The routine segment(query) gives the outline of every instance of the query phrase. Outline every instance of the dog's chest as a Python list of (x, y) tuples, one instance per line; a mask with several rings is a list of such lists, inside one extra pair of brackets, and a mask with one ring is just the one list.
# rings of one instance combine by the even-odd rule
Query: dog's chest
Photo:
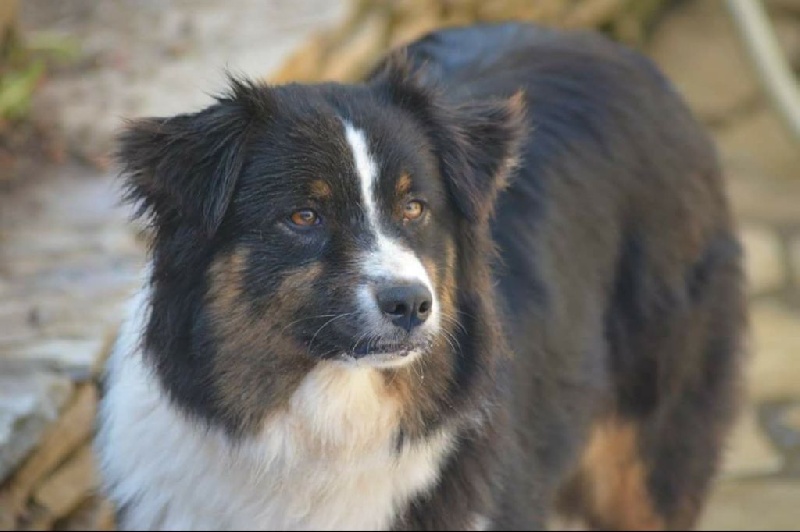
[(168, 403), (136, 357), (127, 356), (115, 362), (115, 382), (105, 402), (105, 424), (100, 442), (103, 465), (115, 501), (125, 506), (126, 528), (170, 529), (386, 529), (411, 498), (433, 485), (452, 442), (446, 431), (398, 451), (394, 442), (399, 406), (379, 393), (379, 374), (321, 366), (306, 377), (287, 408), (273, 415), (260, 435), (234, 447), (221, 435), (201, 428), (185, 419)]
[(398, 422), (398, 406), (379, 393), (381, 377), (371, 370), (359, 371), (321, 366), (307, 378), (293, 397), (289, 409), (270, 420), (260, 440), (244, 452), (265, 465), (262, 475), (270, 495), (265, 502), (261, 521), (271, 527), (299, 529), (386, 529), (413, 496), (428, 488), (437, 478), (441, 463), (450, 445), (450, 437), (444, 432), (398, 451), (396, 444), (396, 429)]

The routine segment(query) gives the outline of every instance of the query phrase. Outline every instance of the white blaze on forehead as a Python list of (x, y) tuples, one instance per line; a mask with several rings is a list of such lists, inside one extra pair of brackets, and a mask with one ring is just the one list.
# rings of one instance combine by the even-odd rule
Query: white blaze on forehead
[[(346, 139), (351, 148), (360, 185), (361, 198), (369, 230), (375, 238), (375, 247), (364, 255), (364, 270), (368, 277), (379, 279), (391, 279), (422, 282), (433, 296), (432, 318), (437, 316), (438, 304), (435, 291), (428, 274), (421, 262), (414, 252), (381, 231), (380, 216), (378, 208), (376, 187), (379, 176), (379, 168), (370, 152), (366, 136), (363, 131), (355, 127), (347, 121), (343, 121)], [(437, 323), (436, 319), (428, 319), (432, 323)]]
[(379, 168), (370, 153), (365, 133), (345, 121), (346, 138), (351, 147), (360, 185), (361, 195), (368, 226), (376, 241), (375, 249), (366, 258), (366, 265), (371, 276), (378, 277), (400, 278), (410, 280), (417, 280), (424, 283), (433, 294), (433, 289), (428, 275), (418, 257), (410, 250), (382, 232), (378, 210), (376, 186), (379, 175)]
[(356, 168), (356, 172), (359, 178), (362, 199), (366, 215), (371, 226), (377, 229), (377, 224), (378, 218), (374, 191), (378, 173), (378, 168), (371, 156), (366, 138), (363, 131), (356, 129), (352, 125), (344, 121), (346, 138), (351, 148)]

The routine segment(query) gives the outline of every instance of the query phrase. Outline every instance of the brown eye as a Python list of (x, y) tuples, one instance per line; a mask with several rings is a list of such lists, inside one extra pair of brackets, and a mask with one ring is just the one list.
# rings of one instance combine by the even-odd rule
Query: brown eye
[(404, 208), (404, 214), (403, 216), (405, 220), (416, 220), (423, 214), (424, 210), (424, 206), (422, 202), (416, 200), (412, 200), (407, 203)]
[(315, 211), (308, 209), (304, 209), (293, 212), (290, 218), (292, 223), (297, 226), (306, 227), (317, 225), (320, 223), (320, 219)]

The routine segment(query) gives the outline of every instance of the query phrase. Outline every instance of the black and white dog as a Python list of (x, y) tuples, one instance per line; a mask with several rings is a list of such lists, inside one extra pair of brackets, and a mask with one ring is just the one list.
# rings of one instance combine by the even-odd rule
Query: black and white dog
[(97, 441), (107, 494), (117, 504), (122, 529), (541, 529), (558, 512), (598, 528), (690, 528), (699, 516), (737, 401), (745, 313), (739, 250), (714, 149), (672, 88), (644, 57), (597, 36), (506, 23), (436, 32), (391, 55), (364, 83), (273, 86), (233, 80), (230, 92), (201, 113), (134, 121), (121, 136), (120, 156), (130, 197), (153, 225), (152, 264), (110, 361)]

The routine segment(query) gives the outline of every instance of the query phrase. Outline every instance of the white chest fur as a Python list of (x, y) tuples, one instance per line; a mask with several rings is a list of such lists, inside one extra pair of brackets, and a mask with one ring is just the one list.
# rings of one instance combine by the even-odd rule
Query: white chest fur
[(188, 420), (166, 400), (159, 385), (143, 364), (137, 344), (144, 320), (141, 303), (147, 296), (143, 293), (135, 304), (140, 309), (124, 327), (109, 367), (108, 390), (101, 410), (102, 422), (97, 444), (108, 494), (115, 503), (126, 506), (126, 527), (137, 529), (213, 529), (272, 530), (380, 529), (389, 527), (395, 514), (414, 496), (432, 486), (453, 441), (446, 431), (397, 453), (394, 438), (399, 406), (379, 393), (380, 377), (372, 370), (320, 365), (307, 376), (286, 408), (273, 415), (260, 435), (234, 446), (223, 434)]

